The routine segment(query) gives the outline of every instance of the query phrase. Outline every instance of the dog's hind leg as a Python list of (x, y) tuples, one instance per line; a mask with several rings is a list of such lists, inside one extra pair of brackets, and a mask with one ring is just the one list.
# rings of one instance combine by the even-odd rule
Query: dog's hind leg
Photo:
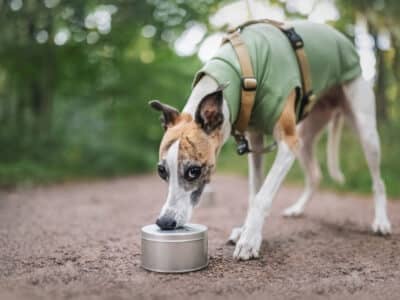
[(375, 97), (372, 89), (367, 82), (360, 77), (349, 83), (343, 86), (344, 91), (346, 98), (346, 116), (354, 128), (361, 142), (367, 163), (371, 174), (374, 194), (375, 214), (375, 218), (372, 227), (374, 232), (382, 234), (389, 234), (391, 231), (391, 226), (387, 215), (385, 186), (380, 174), (380, 142), (377, 129), (376, 118)]
[[(258, 152), (254, 153), (249, 153), (248, 158), (248, 167), (249, 177), (248, 175), (249, 183), (249, 206), (251, 206), (254, 198), (261, 186), (263, 181), (264, 161), (264, 154)], [(264, 137), (263, 133), (251, 131), (247, 133), (247, 138), (249, 142), (250, 149), (261, 150), (263, 147), (264, 141)], [(238, 240), (242, 231), (242, 227), (235, 227), (232, 231), (228, 241), (234, 245)]]
[(299, 216), (303, 213), (305, 205), (312, 197), (317, 189), (321, 179), (321, 173), (319, 165), (314, 152), (315, 145), (321, 131), (329, 121), (331, 116), (330, 112), (325, 111), (316, 107), (314, 109), (303, 122), (299, 124), (298, 129), (300, 139), (302, 143), (300, 150), (297, 157), (305, 174), (305, 188), (301, 196), (294, 204), (283, 211), (283, 215), (287, 217), (292, 217)]
[(345, 178), (341, 170), (340, 165), (339, 153), (340, 147), (340, 140), (343, 124), (343, 114), (339, 112), (333, 116), (331, 121), (328, 126), (328, 132), (327, 153), (328, 171), (332, 179), (341, 184), (344, 184)]
[(340, 87), (334, 87), (322, 95), (310, 113), (298, 126), (298, 132), (302, 145), (299, 152), (298, 157), (301, 166), (305, 174), (305, 181), (306, 183), (304, 191), (300, 198), (291, 206), (284, 210), (283, 215), (288, 217), (301, 215), (307, 202), (311, 199), (317, 189), (321, 179), (321, 173), (319, 165), (314, 152), (314, 147), (319, 138), (321, 132), (324, 127), (341, 113), (341, 105), (344, 97)]

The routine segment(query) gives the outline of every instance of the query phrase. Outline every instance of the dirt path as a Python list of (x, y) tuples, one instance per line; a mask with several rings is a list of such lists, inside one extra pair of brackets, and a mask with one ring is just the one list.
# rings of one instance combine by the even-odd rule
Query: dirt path
[(372, 219), (372, 200), (353, 196), (337, 196), (331, 193), (320, 193), (308, 207), (305, 217), (294, 219), (283, 219), (279, 213), (301, 193), (299, 188), (283, 188), (273, 206), (273, 211), (264, 229), (264, 240), (260, 259), (247, 262), (236, 262), (232, 260), (233, 247), (224, 244), (232, 227), (240, 224), (244, 217), (247, 205), (247, 187), (245, 178), (226, 176), (216, 178), (217, 198), (215, 204), (203, 205), (195, 211), (194, 221), (209, 226), (209, 242), (210, 266), (205, 270), (188, 274), (170, 275), (151, 273), (140, 268), (140, 243), (139, 234), (141, 226), (153, 222), (163, 202), (166, 190), (165, 185), (155, 177), (145, 176), (81, 184), (69, 184), (0, 194), (0, 299), (173, 299), (186, 299), (191, 296), (197, 299), (224, 298), (242, 299), (246, 297), (254, 299), (278, 298), (291, 299), (324, 299), (328, 297), (335, 299), (399, 299), (400, 291), (400, 202), (389, 204), (390, 215), (395, 234), (388, 238), (371, 235), (369, 230)]

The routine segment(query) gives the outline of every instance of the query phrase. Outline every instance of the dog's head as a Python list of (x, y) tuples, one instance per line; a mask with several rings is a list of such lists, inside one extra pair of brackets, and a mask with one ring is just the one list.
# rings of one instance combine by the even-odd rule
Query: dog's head
[(186, 113), (180, 113), (173, 107), (163, 104), (156, 100), (149, 103), (152, 108), (162, 112), (161, 122), (165, 131), (160, 147), (158, 169), (159, 176), (169, 184), (168, 195), (159, 217), (156, 222), (161, 229), (172, 229), (182, 226), (190, 220), (193, 207), (198, 203), (204, 187), (210, 180), (211, 175), (215, 168), (216, 159), (222, 144), (222, 134), (221, 129), (224, 119), (222, 110), (223, 100), (222, 90), (225, 87), (221, 86), (215, 91), (205, 96), (200, 102), (193, 117)]

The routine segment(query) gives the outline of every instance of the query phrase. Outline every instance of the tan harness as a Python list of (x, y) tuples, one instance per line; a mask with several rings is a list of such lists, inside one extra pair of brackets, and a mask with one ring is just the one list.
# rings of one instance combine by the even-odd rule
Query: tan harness
[[(232, 134), (235, 138), (238, 144), (237, 152), (241, 155), (250, 152), (256, 152), (249, 149), (247, 141), (243, 135), (248, 126), (250, 120), (251, 114), (255, 100), (257, 87), (257, 79), (255, 78), (249, 54), (247, 48), (240, 35), (241, 30), (245, 27), (253, 24), (262, 23), (273, 25), (283, 32), (289, 40), (294, 50), (300, 70), (302, 89), (301, 97), (297, 97), (296, 101), (295, 108), (299, 107), (297, 115), (298, 121), (302, 120), (312, 108), (315, 103), (316, 98), (312, 91), (312, 82), (308, 60), (304, 48), (304, 44), (302, 38), (295, 32), (294, 28), (281, 22), (268, 19), (256, 20), (246, 22), (227, 32), (229, 33), (223, 38), (223, 43), (230, 42), (237, 55), (242, 73), (241, 80), (241, 97), (239, 113), (238, 117), (233, 126)], [(272, 146), (269, 146), (259, 152), (266, 152), (266, 149), (270, 150)]]

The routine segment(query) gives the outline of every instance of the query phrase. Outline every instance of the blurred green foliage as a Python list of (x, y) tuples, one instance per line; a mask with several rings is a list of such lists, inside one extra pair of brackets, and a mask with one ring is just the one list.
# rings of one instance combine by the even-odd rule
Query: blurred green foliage
[[(194, 21), (205, 25), (211, 33), (216, 30), (209, 25), (209, 17), (223, 5), (233, 1), (199, 0), (107, 0), (28, 0), (0, 0), (0, 186), (13, 186), (20, 183), (39, 183), (102, 176), (116, 176), (153, 170), (157, 159), (157, 149), (162, 133), (158, 114), (148, 108), (147, 101), (158, 98), (181, 109), (189, 95), (194, 72), (202, 65), (196, 56), (180, 57), (173, 50), (174, 42)], [(396, 102), (399, 97), (400, 56), (398, 52), (400, 29), (397, 18), (400, 6), (397, 1), (360, 1), (335, 1), (342, 16), (334, 25), (347, 34), (357, 15), (364, 15), (375, 40), (382, 27), (389, 30), (394, 47), (387, 52), (376, 48), (379, 75), (377, 80), (378, 110), (380, 119), (383, 150), (382, 168), (389, 195), (400, 196), (400, 189), (396, 183), (400, 179), (399, 170), (400, 143), (398, 139), (400, 105)], [(340, 190), (370, 191), (370, 178), (359, 146), (350, 134), (345, 134), (342, 143), (342, 166), (348, 182)], [(246, 158), (236, 156), (232, 142), (222, 151), (219, 170), (246, 172)], [(297, 165), (288, 178), (296, 183), (302, 180), (302, 175)], [(282, 7), (288, 17), (306, 17), (287, 10), (283, 1), (269, 1)], [(321, 161), (325, 162), (325, 146), (320, 146), (318, 151)], [(267, 166), (271, 163), (274, 155), (268, 155)], [(329, 187), (333, 185), (327, 181), (322, 184)], [(102, 18), (96, 23), (99, 13)]]
[[(158, 114), (151, 112), (146, 102), (152, 99), (159, 98), (181, 108), (190, 91), (193, 71), (200, 67), (200, 63), (196, 57), (181, 58), (177, 56), (170, 46), (184, 29), (187, 22), (194, 19), (200, 21), (204, 19), (211, 8), (212, 1), (193, 1), (189, 3), (170, 1), (107, 1), (106, 6), (100, 1), (81, 1), (35, 0), (23, 2), (0, 1), (0, 185), (11, 185), (21, 182), (44, 182), (79, 177), (120, 175), (152, 169), (157, 156), (156, 146), (162, 133)], [(88, 23), (88, 16), (104, 10), (112, 12), (111, 31), (107, 33), (107, 23), (105, 19), (106, 32), (101, 32), (101, 27)], [(67, 42), (57, 45), (57, 33), (66, 29), (70, 38)], [(152, 38), (144, 38), (141, 28), (150, 23), (155, 33)], [(12, 5), (22, 5), (17, 11)], [(46, 37), (40, 40), (43, 31)]]

